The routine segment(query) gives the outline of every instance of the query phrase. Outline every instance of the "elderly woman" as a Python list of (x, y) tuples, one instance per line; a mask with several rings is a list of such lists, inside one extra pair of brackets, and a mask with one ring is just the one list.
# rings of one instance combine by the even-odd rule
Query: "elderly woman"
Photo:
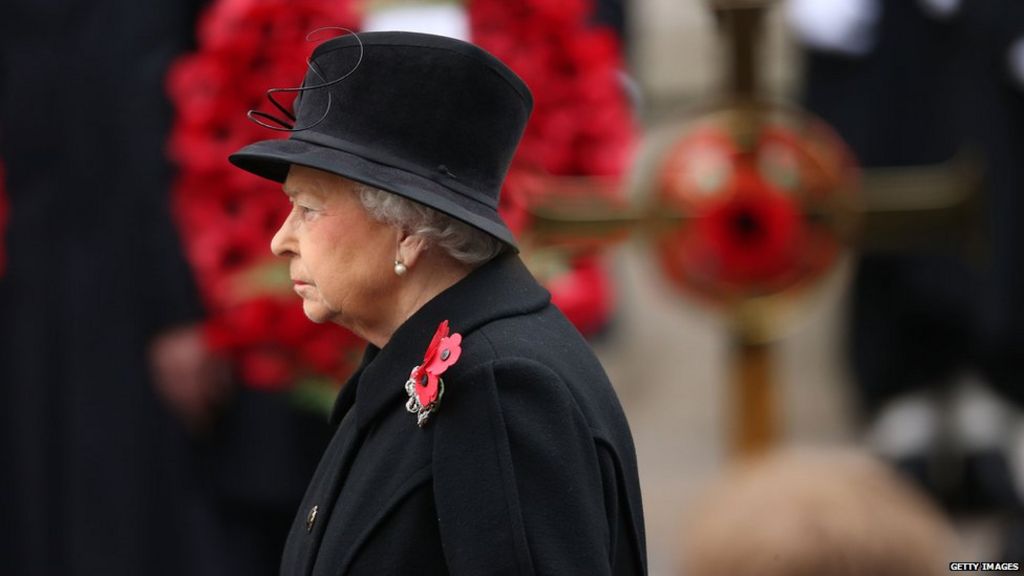
[(256, 142), (230, 157), (234, 165), (281, 183), (293, 209), (272, 241), (272, 252), (288, 259), (296, 290), (311, 321), (339, 323), (370, 342), (360, 366), (341, 391), (332, 418), (337, 430), (311, 482), (289, 536), (282, 564), (282, 575), (485, 574), (640, 574), (646, 571), (643, 519), (634, 450), (626, 419), (603, 370), (582, 337), (555, 307), (518, 258), (514, 238), (497, 213), (499, 189), (532, 107), (532, 97), (522, 81), (494, 57), (469, 43), (414, 33), (380, 32), (338, 37), (317, 47), (295, 108), (297, 115), (290, 139)]

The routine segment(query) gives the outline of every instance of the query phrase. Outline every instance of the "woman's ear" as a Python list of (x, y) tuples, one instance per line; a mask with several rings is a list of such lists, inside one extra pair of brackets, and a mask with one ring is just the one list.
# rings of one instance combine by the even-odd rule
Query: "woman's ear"
[(428, 248), (428, 242), (421, 236), (414, 234), (410, 234), (403, 230), (397, 232), (398, 247), (396, 260), (400, 261), (409, 269), (413, 268)]

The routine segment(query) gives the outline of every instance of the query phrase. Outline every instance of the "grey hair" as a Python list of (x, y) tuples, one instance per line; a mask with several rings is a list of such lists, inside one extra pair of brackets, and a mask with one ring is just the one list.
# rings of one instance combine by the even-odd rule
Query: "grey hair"
[(414, 235), (422, 237), (431, 245), (439, 247), (454, 259), (467, 265), (478, 265), (491, 260), (506, 250), (506, 245), (494, 237), (436, 210), (398, 195), (360, 183), (356, 189), (362, 204), (370, 216), (376, 220), (402, 229)]

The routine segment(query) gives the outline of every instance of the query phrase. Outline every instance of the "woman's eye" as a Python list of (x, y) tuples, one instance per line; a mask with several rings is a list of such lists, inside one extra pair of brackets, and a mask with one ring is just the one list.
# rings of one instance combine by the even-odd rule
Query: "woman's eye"
[(314, 209), (308, 206), (301, 204), (293, 202), (293, 209), (297, 211), (301, 215), (305, 216), (315, 211)]

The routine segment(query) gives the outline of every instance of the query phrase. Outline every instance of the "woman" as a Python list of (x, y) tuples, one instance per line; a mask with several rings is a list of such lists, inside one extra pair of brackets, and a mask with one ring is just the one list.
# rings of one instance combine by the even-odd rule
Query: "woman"
[(394, 574), (642, 574), (646, 567), (642, 512), (633, 445), (622, 409), (597, 359), (519, 260), (514, 238), (497, 213), (499, 189), (531, 110), (532, 97), (522, 81), (490, 54), (459, 40), (413, 33), (381, 32), (338, 37), (317, 47), (297, 102), (291, 138), (254, 143), (230, 157), (238, 167), (283, 183), (294, 208), (271, 243), (274, 253), (288, 259), (296, 290), (311, 321), (339, 323), (370, 342), (361, 365), (341, 391), (332, 418), (338, 429), (314, 476), (288, 538), (282, 565), (283, 575)]

